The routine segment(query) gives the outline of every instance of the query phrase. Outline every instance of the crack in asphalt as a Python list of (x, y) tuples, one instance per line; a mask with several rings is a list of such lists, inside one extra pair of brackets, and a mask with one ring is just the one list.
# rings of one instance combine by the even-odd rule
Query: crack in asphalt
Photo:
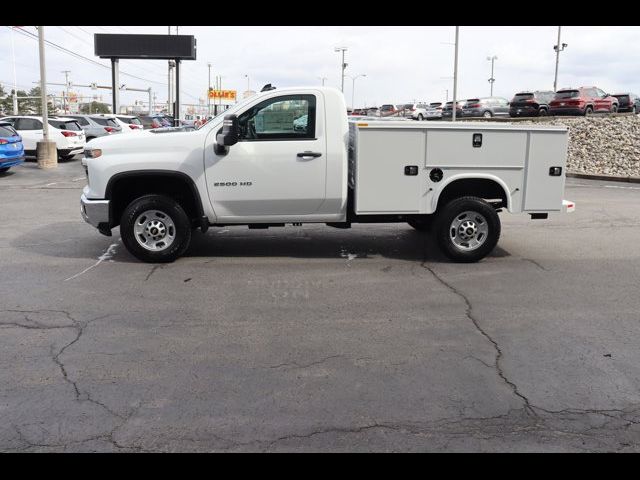
[(161, 269), (164, 267), (161, 265), (154, 265), (151, 269), (150, 271), (145, 278), (145, 281), (148, 281), (151, 276), (159, 269)]
[(346, 355), (332, 355), (313, 362), (308, 364), (299, 364), (295, 362), (289, 362), (271, 366), (267, 367), (271, 369), (276, 369), (286, 367), (293, 367), (294, 369), (298, 369), (309, 368), (309, 367), (321, 364), (331, 359), (344, 357)]
[(501, 365), (501, 360), (503, 357), (503, 353), (498, 343), (483, 329), (478, 320), (472, 313), (473, 307), (469, 299), (465, 294), (448, 282), (442, 277), (432, 268), (427, 265), (425, 260), (420, 264), (424, 269), (428, 270), (436, 280), (457, 296), (463, 300), (465, 304), (465, 315), (472, 323), (478, 332), (490, 342), (496, 351), (494, 366), (500, 378), (509, 386), (513, 393), (523, 401), (526, 411), (537, 417), (537, 415), (528, 398), (520, 392), (516, 384), (507, 377)]
[(548, 271), (547, 269), (538, 262), (532, 259), (522, 257), (521, 260), (528, 262), (534, 265), (539, 268), (539, 269), (544, 271)]

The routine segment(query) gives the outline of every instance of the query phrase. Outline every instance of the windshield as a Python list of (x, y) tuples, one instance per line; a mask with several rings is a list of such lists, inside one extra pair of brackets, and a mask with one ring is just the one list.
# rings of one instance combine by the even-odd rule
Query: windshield
[(515, 95), (512, 101), (515, 102), (534, 99), (534, 97), (533, 93), (520, 93)]
[(141, 121), (136, 117), (131, 118), (125, 117), (117, 117), (118, 119), (124, 123), (129, 124), (142, 125)]
[(48, 123), (52, 126), (59, 129), (65, 130), (76, 131), (80, 131), (82, 130), (79, 124), (74, 120), (65, 121), (57, 120), (49, 120)]
[(95, 122), (103, 126), (118, 127), (118, 124), (113, 119), (109, 118), (95, 117), (91, 117)]
[(205, 127), (210, 125), (214, 119), (222, 117), (226, 115), (234, 114), (243, 108), (252, 101), (256, 99), (256, 96), (254, 95), (232, 106), (228, 109), (220, 113), (196, 128), (197, 131)]
[(577, 90), (566, 90), (564, 91), (558, 91), (555, 96), (556, 99), (560, 99), (575, 98), (579, 96), (579, 91)]
[(11, 126), (7, 125), (0, 125), (0, 137), (11, 137), (19, 135), (17, 133)]

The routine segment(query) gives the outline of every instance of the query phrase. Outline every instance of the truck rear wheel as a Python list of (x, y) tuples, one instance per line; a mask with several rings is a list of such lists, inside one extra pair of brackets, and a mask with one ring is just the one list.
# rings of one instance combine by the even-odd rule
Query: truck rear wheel
[(438, 216), (435, 223), (435, 233), (438, 244), (447, 257), (457, 262), (476, 262), (488, 255), (496, 246), (500, 237), (501, 227), (500, 220), (497, 213), (493, 207), (483, 199), (476, 197), (468, 196), (455, 199), (446, 204)]
[(152, 263), (160, 263), (171, 262), (183, 254), (188, 247), (191, 239), (191, 227), (189, 219), (181, 205), (172, 198), (160, 195), (146, 195), (131, 202), (124, 211), (121, 218), (120, 229), (121, 237), (125, 246), (129, 252), (141, 261)]

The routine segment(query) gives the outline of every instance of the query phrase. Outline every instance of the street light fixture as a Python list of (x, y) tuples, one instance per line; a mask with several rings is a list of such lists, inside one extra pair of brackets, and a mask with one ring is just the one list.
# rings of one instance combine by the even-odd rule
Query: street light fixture
[(355, 94), (355, 80), (358, 78), (368, 76), (365, 74), (359, 74), (355, 76), (345, 75), (352, 79), (352, 97), (351, 108), (354, 109), (355, 107), (355, 100), (354, 102)]
[(495, 80), (494, 75), (494, 63), (498, 58), (497, 56), (493, 55), (494, 56), (489, 56), (488, 55), (487, 60), (491, 62), (491, 75), (489, 79), (488, 80), (490, 84), (490, 95), (492, 98), (493, 94), (493, 88)]
[(344, 84), (345, 70), (348, 65), (345, 61), (345, 52), (349, 48), (345, 47), (335, 47), (334, 50), (336, 52), (341, 52), (342, 54), (341, 71), (341, 90), (344, 94)]
[(569, 44), (563, 43), (561, 45), (561, 26), (558, 26), (558, 37), (557, 44), (553, 46), (556, 53), (556, 60), (554, 80), (554, 91), (557, 91), (557, 82), (558, 74), (559, 60), (559, 56), (560, 52), (564, 50)]

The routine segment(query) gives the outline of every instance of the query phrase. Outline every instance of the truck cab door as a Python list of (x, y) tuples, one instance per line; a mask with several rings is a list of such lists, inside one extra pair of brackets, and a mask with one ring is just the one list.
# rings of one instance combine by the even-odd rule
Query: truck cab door
[(205, 172), (211, 203), (219, 221), (241, 223), (243, 219), (258, 222), (266, 217), (301, 216), (315, 214), (325, 199), (327, 155), (323, 97), (321, 93), (307, 93), (275, 95), (252, 105), (238, 113), (240, 135), (238, 143), (227, 148), (227, 153), (214, 151), (215, 137), (222, 127), (216, 128), (208, 135), (205, 147)]

